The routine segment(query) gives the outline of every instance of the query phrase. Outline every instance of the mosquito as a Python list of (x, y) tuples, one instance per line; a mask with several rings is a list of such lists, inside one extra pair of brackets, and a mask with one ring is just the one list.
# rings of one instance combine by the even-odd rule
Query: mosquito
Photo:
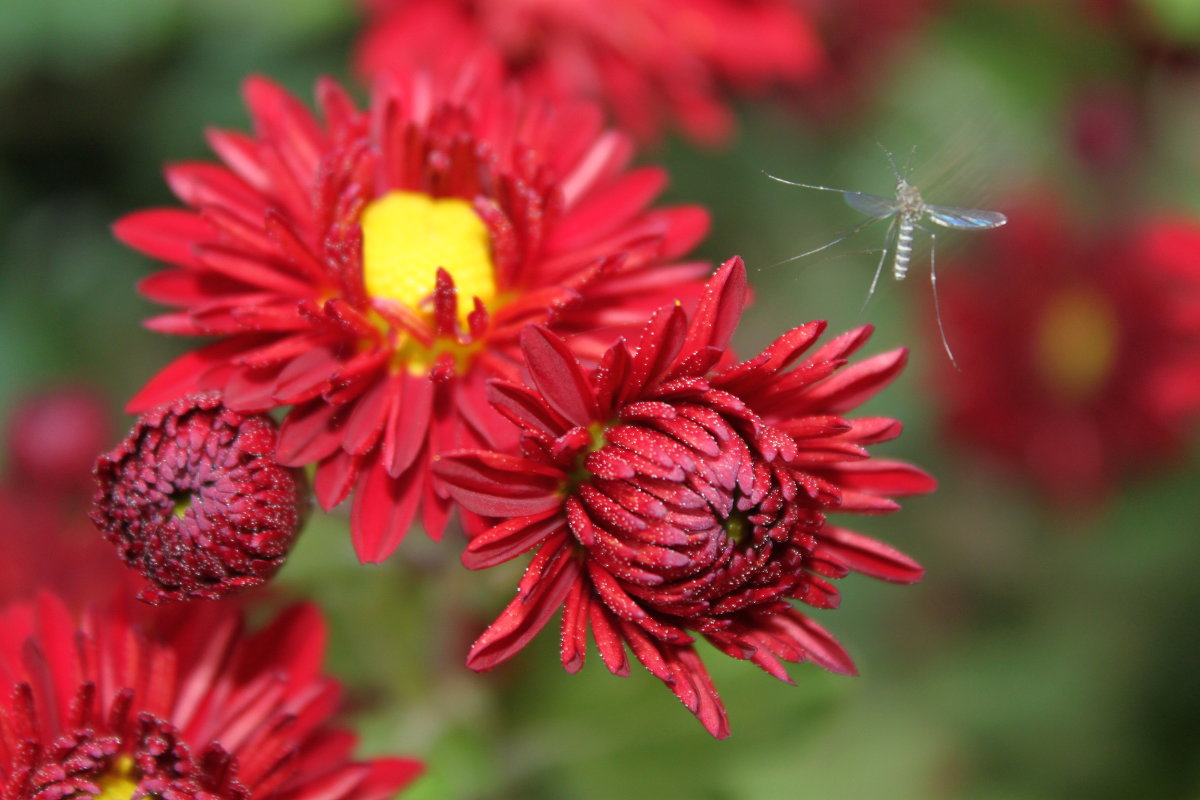
[(893, 155), (882, 146), (896, 181), (896, 198), (793, 181), (763, 172), (771, 179), (792, 186), (840, 193), (849, 206), (866, 215), (867, 219), (832, 241), (777, 263), (785, 263), (820, 252), (845, 240), (872, 224), (891, 218), (883, 249), (864, 304), (873, 296), (894, 240), (892, 275), (898, 282), (906, 277), (912, 258), (915, 229), (920, 229), (930, 235), (930, 273), (937, 323), (944, 348), (952, 364), (957, 365), (945, 334), (937, 291), (936, 260), (936, 232), (920, 224), (923, 217), (939, 225), (956, 230), (986, 230), (1000, 227), (1008, 221), (1003, 213), (989, 210), (936, 205), (925, 202), (916, 186), (909, 183), (897, 168)]

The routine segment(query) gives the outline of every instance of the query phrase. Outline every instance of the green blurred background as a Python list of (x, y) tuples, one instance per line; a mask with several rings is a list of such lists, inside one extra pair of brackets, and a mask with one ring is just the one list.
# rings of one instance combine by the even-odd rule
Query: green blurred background
[[(885, 283), (865, 311), (860, 307), (877, 257), (857, 251), (880, 246), (882, 230), (861, 234), (837, 255), (766, 266), (831, 239), (856, 219), (835, 197), (771, 183), (761, 173), (888, 194), (893, 182), (877, 142), (903, 153), (916, 143), (916, 182), (936, 199), (983, 206), (1019, 188), (1049, 185), (1083, 210), (1104, 205), (1063, 133), (1072, 99), (1099, 85), (1134, 94), (1145, 109), (1145, 145), (1136, 174), (1108, 186), (1131, 210), (1197, 215), (1200, 199), (1200, 73), (1187, 54), (1200, 52), (1200, 1), (1145, 0), (1140, 11), (1167, 55), (1149, 60), (1118, 31), (1089, 23), (1078, 2), (945, 2), (883, 62), (861, 101), (820, 121), (787, 103), (743, 105), (741, 136), (730, 149), (710, 152), (674, 138), (642, 158), (670, 167), (669, 201), (707, 204), (715, 225), (700, 254), (717, 262), (737, 252), (746, 258), (759, 296), (739, 340), (747, 350), (808, 318), (826, 318), (835, 332), (870, 320), (880, 328), (872, 348), (913, 345), (912, 367), (868, 409), (904, 420), (906, 435), (877, 452), (916, 461), (941, 479), (943, 488), (893, 516), (853, 521), (853, 527), (900, 547), (928, 566), (924, 583), (904, 589), (853, 576), (841, 582), (843, 608), (817, 616), (855, 655), (862, 677), (834, 678), (809, 665), (793, 668), (794, 687), (714, 653), (707, 659), (731, 716), (733, 739), (713, 742), (656, 679), (641, 671), (619, 681), (594, 662), (574, 677), (560, 671), (551, 630), (501, 670), (478, 677), (461, 666), (467, 645), (508, 598), (519, 566), (475, 576), (457, 568), (456, 539), (437, 544), (413, 535), (388, 566), (359, 567), (338, 514), (314, 519), (281, 577), (284, 591), (318, 599), (332, 620), (332, 667), (347, 683), (365, 754), (402, 751), (428, 760), (428, 775), (407, 795), (416, 798), (779, 798), (868, 799), (1200, 798), (1200, 515), (1197, 456), (1129, 485), (1087, 515), (1048, 510), (1027, 490), (944, 441), (930, 396), (933, 360), (945, 358), (929, 335), (927, 283)], [(114, 243), (108, 227), (122, 212), (172, 202), (159, 172), (166, 161), (209, 157), (201, 135), (205, 126), (247, 127), (238, 87), (245, 74), (264, 72), (306, 99), (320, 73), (346, 78), (348, 53), (360, 23), (348, 0), (0, 0), (0, 410), (41, 384), (80, 378), (100, 388), (116, 410), (140, 383), (189, 344), (142, 331), (139, 321), (154, 311), (133, 289), (153, 265)], [(968, 255), (966, 235), (945, 237), (947, 262)]]

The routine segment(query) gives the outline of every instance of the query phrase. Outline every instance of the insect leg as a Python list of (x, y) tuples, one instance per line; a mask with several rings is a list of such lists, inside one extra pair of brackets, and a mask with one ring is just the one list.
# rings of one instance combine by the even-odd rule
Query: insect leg
[(800, 259), (817, 253), (827, 249), (849, 238), (869, 226), (879, 221), (879, 218), (868, 218), (849, 229), (848, 231), (829, 242), (820, 246), (810, 250), (767, 265), (764, 269), (774, 267)]
[(936, 319), (941, 340), (945, 351), (951, 363), (957, 371), (961, 371), (950, 346), (946, 334), (940, 308), (940, 302), (937, 287), (936, 264), (936, 234), (930, 232), (931, 242), (931, 283)]
[(867, 295), (863, 303), (862, 309), (865, 309), (876, 290), (883, 268), (892, 245), (897, 226), (897, 219), (893, 218), (890, 224), (886, 235), (883, 249)]

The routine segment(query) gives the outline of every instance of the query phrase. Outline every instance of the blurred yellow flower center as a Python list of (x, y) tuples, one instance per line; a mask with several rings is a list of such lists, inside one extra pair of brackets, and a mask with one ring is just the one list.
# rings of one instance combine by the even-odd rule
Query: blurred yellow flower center
[(1117, 347), (1117, 333), (1116, 322), (1110, 302), (1096, 288), (1078, 287), (1061, 293), (1050, 302), (1044, 313), (1036, 342), (1037, 365), (1043, 377), (1067, 399), (1078, 400), (1091, 396), (1101, 388), (1113, 365)]
[(112, 770), (96, 780), (101, 790), (99, 794), (94, 796), (99, 800), (130, 800), (138, 787), (133, 758), (127, 755), (122, 755), (116, 759)]
[(477, 297), (486, 304), (494, 297), (496, 290), (488, 230), (469, 202), (459, 198), (434, 198), (421, 192), (393, 191), (367, 204), (362, 216), (364, 275), (365, 288), (370, 295), (390, 299), (419, 310), (435, 288), (437, 268), (444, 267), (453, 278), (459, 295), (458, 312), (461, 323), (473, 308), (472, 298)]

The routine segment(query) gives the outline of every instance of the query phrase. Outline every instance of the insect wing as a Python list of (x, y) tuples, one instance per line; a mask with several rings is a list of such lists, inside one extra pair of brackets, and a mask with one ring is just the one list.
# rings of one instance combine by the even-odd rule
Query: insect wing
[(944, 227), (961, 230), (981, 230), (997, 228), (1007, 223), (1007, 217), (1000, 212), (980, 209), (974, 209), (932, 205), (926, 205), (925, 211), (932, 221)]
[(883, 219), (896, 213), (901, 206), (896, 198), (889, 198), (873, 194), (849, 191), (844, 191), (843, 196), (845, 201), (849, 206), (862, 213), (877, 219)]

